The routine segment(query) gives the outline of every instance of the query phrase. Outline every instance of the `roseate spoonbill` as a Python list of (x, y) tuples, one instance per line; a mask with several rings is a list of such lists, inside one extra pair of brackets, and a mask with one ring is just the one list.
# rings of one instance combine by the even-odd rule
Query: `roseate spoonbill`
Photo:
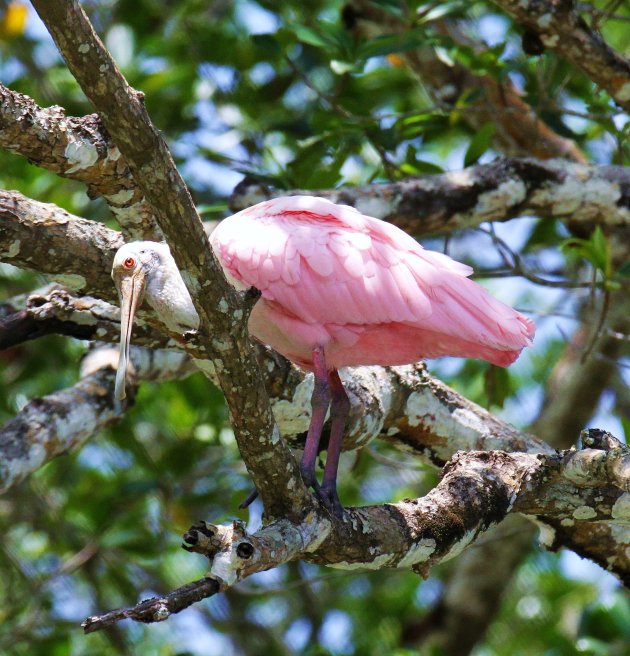
[[(363, 215), (353, 208), (310, 196), (294, 196), (267, 200), (223, 220), (211, 235), (210, 242), (229, 282), (239, 289), (255, 288), (262, 292), (249, 317), (249, 334), (315, 375), (311, 420), (301, 464), (302, 476), (332, 511), (341, 512), (336, 490), (337, 469), (349, 401), (337, 371), (340, 367), (362, 365), (399, 365), (447, 355), (479, 358), (501, 366), (510, 365), (534, 336), (534, 324), (515, 310), (492, 297), (483, 287), (468, 278), (473, 269), (440, 253), (426, 250), (411, 237), (391, 224)], [(166, 243), (135, 242), (123, 245), (116, 254), (112, 271), (121, 299), (121, 353), (116, 385), (116, 397), (124, 399), (124, 383), (134, 311), (144, 297), (168, 327), (181, 332), (198, 326), (198, 316)], [(321, 432), (330, 405), (331, 429), (322, 484), (317, 483), (315, 468)]]

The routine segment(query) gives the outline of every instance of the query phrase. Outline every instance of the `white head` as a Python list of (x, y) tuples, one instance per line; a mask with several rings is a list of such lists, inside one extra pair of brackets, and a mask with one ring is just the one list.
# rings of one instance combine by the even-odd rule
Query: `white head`
[(120, 353), (115, 389), (116, 399), (125, 399), (125, 380), (129, 357), (129, 347), (135, 313), (145, 297), (160, 318), (171, 330), (182, 332), (198, 326), (198, 317), (189, 294), (167, 245), (163, 243), (141, 241), (124, 244), (115, 255), (111, 274), (119, 293), (121, 312), (121, 330)]

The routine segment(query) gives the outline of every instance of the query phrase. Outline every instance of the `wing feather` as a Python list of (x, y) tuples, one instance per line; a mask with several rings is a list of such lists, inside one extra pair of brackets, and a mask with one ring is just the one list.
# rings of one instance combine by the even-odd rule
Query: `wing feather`
[(531, 322), (488, 294), (482, 287), (467, 278), (473, 270), (443, 254), (425, 250), (416, 241), (390, 224), (364, 216), (352, 208), (335, 205), (323, 199), (303, 196), (277, 199), (257, 205), (223, 221), (212, 234), (213, 247), (227, 273), (244, 285), (259, 288), (263, 296), (288, 313), (307, 323), (328, 326), (332, 332), (350, 340), (362, 326), (392, 323), (402, 323), (444, 335), (444, 352), (448, 352), (449, 336), (498, 348), (521, 348), (534, 331)]

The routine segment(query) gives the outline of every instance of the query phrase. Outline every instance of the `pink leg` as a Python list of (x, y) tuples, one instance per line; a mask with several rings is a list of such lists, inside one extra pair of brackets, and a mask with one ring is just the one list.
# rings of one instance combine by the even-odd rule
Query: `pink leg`
[(332, 400), (331, 405), (331, 427), (325, 468), (322, 485), (319, 491), (319, 496), (329, 509), (340, 517), (344, 511), (338, 497), (336, 485), (337, 474), (345, 424), (350, 407), (349, 399), (337, 371), (333, 370), (329, 375)]
[(314, 386), (311, 402), (312, 408), (312, 414), (300, 468), (304, 482), (309, 486), (318, 489), (318, 485), (315, 473), (315, 465), (318, 453), (322, 429), (331, 398), (331, 394), (325, 360), (324, 352), (322, 347), (316, 347), (313, 351), (314, 373), (315, 377)]

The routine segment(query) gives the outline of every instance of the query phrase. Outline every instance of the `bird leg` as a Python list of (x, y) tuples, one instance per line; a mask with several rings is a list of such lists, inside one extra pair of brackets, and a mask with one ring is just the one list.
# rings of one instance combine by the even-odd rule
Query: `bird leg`
[(318, 485), (315, 473), (315, 466), (318, 453), (322, 429), (331, 399), (331, 394), (323, 347), (316, 347), (313, 351), (314, 375), (314, 387), (311, 400), (312, 414), (300, 468), (303, 480), (310, 487), (317, 491)]
[(338, 374), (337, 370), (332, 370), (329, 375), (331, 394), (331, 426), (325, 468), (321, 488), (317, 491), (320, 497), (330, 510), (340, 517), (343, 512), (343, 508), (338, 498), (336, 482), (345, 424), (350, 407), (349, 399)]

